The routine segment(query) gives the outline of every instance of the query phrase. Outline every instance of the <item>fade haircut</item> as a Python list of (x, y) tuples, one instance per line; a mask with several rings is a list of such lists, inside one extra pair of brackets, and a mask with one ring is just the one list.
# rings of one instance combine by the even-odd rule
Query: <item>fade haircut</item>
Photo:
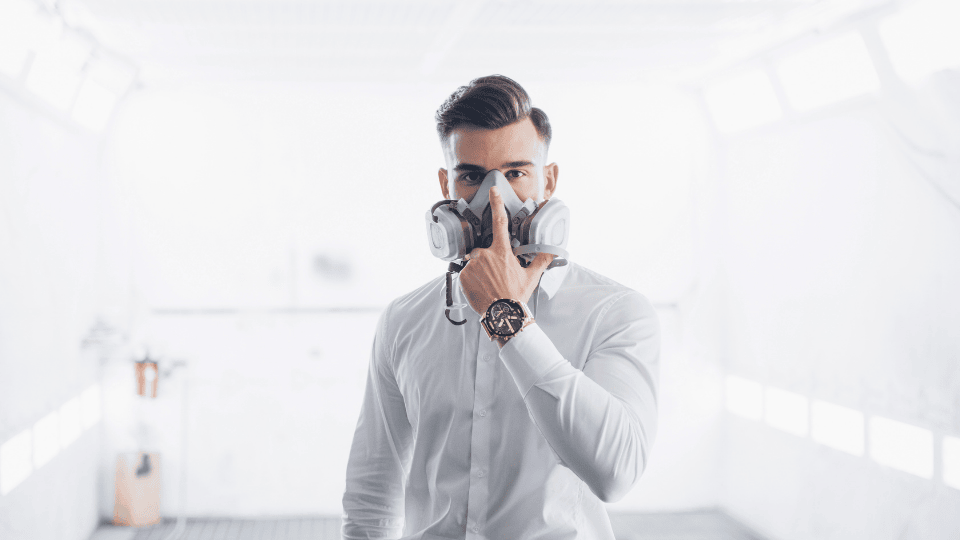
[(472, 80), (469, 84), (459, 87), (438, 109), (435, 116), (438, 134), (442, 144), (446, 144), (449, 136), (455, 129), (465, 126), (494, 130), (504, 127), (529, 117), (545, 147), (549, 147), (552, 134), (548, 117), (542, 110), (531, 106), (529, 95), (517, 82), (503, 75), (489, 75)]

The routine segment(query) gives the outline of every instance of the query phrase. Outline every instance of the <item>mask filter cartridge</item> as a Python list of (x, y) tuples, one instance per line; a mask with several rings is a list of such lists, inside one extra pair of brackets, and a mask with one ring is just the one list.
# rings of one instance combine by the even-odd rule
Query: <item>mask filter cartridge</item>
[(444, 261), (454, 261), (461, 260), (476, 247), (485, 248), (491, 246), (493, 237), (492, 212), (490, 208), (489, 189), (495, 185), (499, 188), (508, 218), (511, 243), (514, 253), (525, 268), (540, 251), (557, 255), (550, 267), (566, 265), (566, 247), (569, 234), (569, 210), (560, 199), (549, 199), (538, 205), (530, 198), (523, 202), (519, 199), (507, 180), (499, 170), (493, 170), (486, 175), (478, 190), (468, 203), (464, 198), (457, 200), (442, 200), (433, 205), (425, 215), (429, 247), (434, 255)]

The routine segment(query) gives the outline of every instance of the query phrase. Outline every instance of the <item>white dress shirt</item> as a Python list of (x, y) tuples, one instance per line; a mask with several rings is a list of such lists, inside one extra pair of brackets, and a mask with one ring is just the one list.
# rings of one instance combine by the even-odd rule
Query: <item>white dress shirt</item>
[(603, 503), (619, 500), (639, 479), (647, 461), (656, 428), (656, 392), (659, 356), (659, 324), (653, 308), (645, 296), (572, 262), (545, 272), (528, 303), (536, 321), (499, 348), (480, 326), (478, 314), (468, 305), (457, 277), (453, 281), (453, 301), (468, 307), (451, 313), (451, 318), (468, 322), (456, 327), (445, 318), (445, 281), (443, 276), (392, 302), (381, 315), (374, 340), (365, 393), (348, 463), (342, 530), (344, 539), (388, 538), (392, 539), (609, 540), (615, 539)]

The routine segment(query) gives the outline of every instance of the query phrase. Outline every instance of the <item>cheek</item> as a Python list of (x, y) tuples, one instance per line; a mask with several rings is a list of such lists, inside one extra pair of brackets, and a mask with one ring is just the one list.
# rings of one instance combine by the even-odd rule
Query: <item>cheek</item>
[(537, 197), (537, 192), (538, 182), (536, 176), (526, 176), (520, 181), (516, 181), (510, 185), (518, 197), (522, 202), (529, 198), (536, 201)]
[(480, 188), (476, 185), (472, 186), (463, 186), (458, 184), (455, 188), (456, 192), (454, 199), (458, 199), (462, 198), (469, 202)]

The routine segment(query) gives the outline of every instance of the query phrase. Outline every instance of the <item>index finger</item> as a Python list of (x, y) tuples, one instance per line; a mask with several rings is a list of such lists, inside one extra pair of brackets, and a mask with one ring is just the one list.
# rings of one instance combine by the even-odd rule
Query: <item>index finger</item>
[(509, 229), (509, 225), (505, 207), (503, 203), (497, 186), (491, 186), (489, 193), (493, 230), (493, 242), (491, 247), (499, 245), (502, 249), (511, 250)]

